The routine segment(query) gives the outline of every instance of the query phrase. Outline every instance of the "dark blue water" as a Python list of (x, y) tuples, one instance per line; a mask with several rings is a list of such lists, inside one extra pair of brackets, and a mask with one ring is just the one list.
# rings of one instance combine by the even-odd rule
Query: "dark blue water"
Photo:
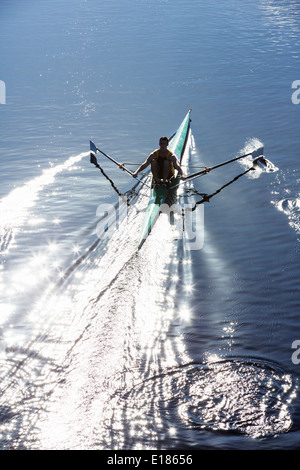
[[(0, 7), (0, 80), (6, 84), (0, 91), (1, 147), (0, 228), (0, 335), (0, 448), (11, 449), (298, 449), (300, 441), (299, 384), (300, 305), (299, 284), (299, 112), (299, 3), (295, 0), (216, 1), (118, 0), (3, 2)], [(119, 161), (140, 164), (157, 145), (160, 135), (172, 135), (191, 106), (192, 110), (191, 134), (184, 162), (186, 173), (195, 171), (192, 167), (214, 165), (264, 145), (264, 155), (276, 166), (277, 172), (250, 172), (211, 198), (210, 202), (198, 206), (196, 244), (182, 230), (179, 216), (173, 226), (163, 215), (140, 252), (136, 252), (148, 190), (139, 186), (127, 209), (109, 183), (89, 161), (89, 140)], [(248, 158), (244, 163), (232, 163), (193, 181), (191, 189), (211, 194), (251, 166)], [(135, 181), (99, 155), (98, 160), (123, 194)], [(182, 191), (180, 200), (185, 209), (199, 200), (200, 196)]]

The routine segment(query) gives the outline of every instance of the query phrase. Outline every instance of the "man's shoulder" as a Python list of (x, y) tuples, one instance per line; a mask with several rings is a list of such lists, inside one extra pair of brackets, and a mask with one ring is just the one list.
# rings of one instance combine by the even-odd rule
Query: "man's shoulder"
[(168, 150), (169, 154), (169, 157), (172, 157), (176, 159), (177, 157), (176, 156), (172, 151)]
[(156, 157), (159, 151), (159, 149), (155, 149), (154, 151), (149, 154), (148, 158), (151, 158)]

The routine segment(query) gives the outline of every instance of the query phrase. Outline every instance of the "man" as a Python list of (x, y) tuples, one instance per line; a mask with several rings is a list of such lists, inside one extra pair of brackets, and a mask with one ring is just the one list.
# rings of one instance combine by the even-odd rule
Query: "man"
[(177, 158), (168, 148), (169, 141), (167, 137), (161, 137), (159, 141), (159, 148), (149, 155), (145, 161), (133, 174), (133, 176), (137, 176), (138, 173), (146, 168), (151, 163), (151, 169), (155, 183), (160, 183), (162, 179), (162, 182), (165, 185), (167, 181), (171, 179), (174, 174), (176, 168), (180, 174), (184, 179), (184, 174), (182, 169)]

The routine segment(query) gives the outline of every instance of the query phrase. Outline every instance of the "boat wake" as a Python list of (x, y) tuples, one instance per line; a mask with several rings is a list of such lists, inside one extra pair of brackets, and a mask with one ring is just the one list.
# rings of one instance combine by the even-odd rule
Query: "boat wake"
[[(141, 191), (134, 205), (128, 207), (120, 202), (114, 205), (119, 217), (106, 218), (99, 208), (96, 221), (84, 229), (85, 238), (91, 241), (80, 248), (81, 230), (71, 232), (72, 226), (69, 222), (69, 239), (67, 244), (58, 238), (63, 222), (58, 223), (55, 239), (50, 229), (44, 230), (48, 222), (40, 217), (32, 232), (28, 220), (39, 211), (47, 196), (44, 189), (56, 180), (55, 176), (60, 172), (74, 167), (85, 155), (81, 155), (55, 168), (39, 179), (34, 180), (7, 197), (1, 204), (6, 208), (4, 223), (5, 234), (1, 238), (3, 265), (0, 278), (4, 293), (1, 305), (1, 381), (0, 406), (1, 448), (56, 448), (70, 448), (96, 445), (92, 437), (79, 432), (79, 443), (76, 438), (78, 422), (81, 429), (89, 428), (92, 410), (98, 409), (93, 419), (99, 426), (106, 415), (103, 405), (109, 402), (114, 389), (115, 377), (121, 377), (127, 384), (127, 375), (133, 371), (150, 375), (158, 369), (153, 357), (159, 356), (159, 344), (163, 342), (171, 320), (175, 314), (172, 283), (177, 282), (176, 274), (169, 276), (167, 272), (176, 273), (170, 240), (173, 229), (165, 217), (161, 217), (142, 253), (137, 252), (139, 232), (146, 202), (145, 194)], [(162, 360), (174, 365), (175, 360), (169, 355)], [(21, 200), (15, 211), (11, 210), (20, 196)], [(21, 247), (22, 259), (16, 254)], [(63, 215), (72, 216), (72, 209)], [(55, 189), (51, 203), (56, 201)], [(22, 238), (27, 244), (22, 247)], [(10, 241), (14, 235), (14, 246)], [(169, 295), (164, 295), (168, 287)]]
[[(45, 190), (45, 188), (55, 182), (55, 177), (62, 172), (74, 169), (75, 165), (80, 162), (83, 158), (87, 156), (87, 153), (83, 153), (76, 156), (73, 156), (68, 159), (62, 164), (57, 165), (43, 171), (43, 174), (33, 179), (21, 186), (13, 190), (5, 197), (0, 202), (0, 212), (1, 216), (0, 221), (0, 253), (2, 253), (8, 249), (12, 242), (17, 232), (23, 225), (30, 215), (30, 211), (34, 206), (40, 193)], [(32, 225), (38, 224), (39, 220), (31, 220)]]
[[(202, 432), (212, 432), (212, 448), (219, 432), (262, 438), (288, 432), (293, 426), (293, 404), (296, 386), (289, 374), (267, 361), (225, 357), (210, 357), (206, 348), (203, 362), (194, 360), (189, 350), (195, 303), (193, 253), (187, 235), (176, 236), (177, 227), (170, 224), (168, 217), (161, 215), (141, 251), (137, 251), (140, 230), (147, 201), (144, 188), (136, 197), (131, 207), (119, 202), (114, 205), (113, 215), (103, 212), (104, 204), (98, 211), (97, 220), (85, 226), (84, 233), (89, 242), (82, 249), (74, 250), (72, 259), (64, 254), (58, 243), (46, 250), (41, 239), (41, 223), (35, 239), (37, 252), (33, 259), (25, 257), (26, 265), (1, 278), (4, 291), (0, 360), (1, 366), (0, 421), (1, 449), (96, 449), (181, 448), (197, 446)], [(49, 183), (49, 178), (37, 185), (23, 207), (23, 222), (7, 212), (15, 234), (24, 236), (21, 230), (38, 193)], [(214, 250), (211, 255), (211, 280), (218, 279), (217, 255)], [(12, 233), (7, 229), (1, 240), (4, 254), (11, 244)], [(83, 232), (79, 229), (63, 248), (79, 243)], [(188, 164), (189, 156), (197, 157), (192, 138), (183, 163)], [(53, 265), (58, 253), (64, 256), (59, 265)], [(9, 291), (8, 283), (13, 277), (15, 281)], [(20, 246), (18, 235), (14, 242)]]

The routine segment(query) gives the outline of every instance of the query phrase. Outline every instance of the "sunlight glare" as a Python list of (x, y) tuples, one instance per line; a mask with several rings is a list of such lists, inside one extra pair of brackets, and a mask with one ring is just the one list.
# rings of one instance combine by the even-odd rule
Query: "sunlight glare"
[(56, 252), (58, 248), (58, 244), (57, 246), (56, 242), (50, 242), (48, 245), (48, 251), (52, 253)]
[(0, 306), (1, 316), (1, 320), (2, 322), (7, 321), (8, 317), (13, 314), (15, 309), (14, 305), (13, 305), (9, 303), (1, 303)]
[(188, 293), (192, 293), (193, 289), (193, 285), (189, 284), (187, 284), (184, 286), (184, 290)]
[(80, 249), (78, 245), (73, 245), (72, 252), (74, 254), (78, 254), (80, 251)]
[(191, 309), (186, 306), (184, 306), (180, 308), (179, 313), (180, 318), (185, 321), (189, 321), (191, 318)]

